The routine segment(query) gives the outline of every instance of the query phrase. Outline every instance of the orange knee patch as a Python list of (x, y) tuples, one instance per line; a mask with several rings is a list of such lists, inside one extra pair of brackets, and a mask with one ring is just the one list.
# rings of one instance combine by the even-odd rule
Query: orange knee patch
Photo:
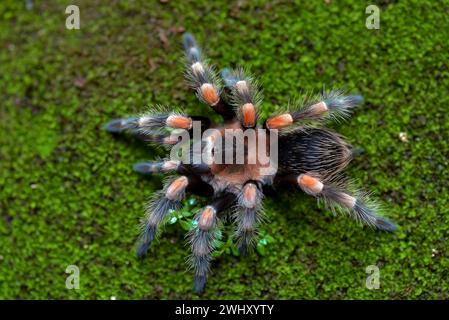
[(200, 88), (202, 96), (206, 103), (207, 103), (212, 106), (216, 105), (218, 103), (219, 99), (219, 97), (216, 89), (212, 84), (208, 83), (204, 83)]
[(187, 130), (191, 129), (192, 125), (192, 119), (187, 117), (175, 115), (172, 115), (168, 117), (166, 121), (167, 126), (174, 128), (187, 129)]
[(198, 224), (199, 228), (203, 230), (207, 230), (211, 228), (213, 225), (216, 213), (215, 209), (213, 207), (209, 206), (207, 206), (203, 211), (201, 214)]
[(290, 125), (293, 123), (293, 119), (291, 115), (289, 113), (285, 113), (287, 114), (284, 114), (272, 117), (267, 120), (266, 123), (268, 129), (279, 129)]
[(247, 103), (243, 105), (242, 110), (242, 115), (243, 125), (246, 127), (251, 127), (255, 126), (256, 120), (256, 111), (255, 106), (251, 103)]
[(188, 184), (188, 180), (186, 176), (182, 176), (173, 181), (167, 189), (165, 195), (168, 199), (173, 200), (177, 200), (179, 197), (185, 190)]
[(308, 175), (302, 174), (298, 177), (298, 183), (302, 188), (313, 193), (320, 193), (322, 190), (324, 186), (322, 182), (318, 179)]

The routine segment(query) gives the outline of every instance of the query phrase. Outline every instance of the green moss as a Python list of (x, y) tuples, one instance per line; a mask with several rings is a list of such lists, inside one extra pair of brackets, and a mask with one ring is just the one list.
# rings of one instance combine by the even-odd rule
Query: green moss
[[(371, 3), (330, 1), (293, 3), (266, 1), (229, 3), (225, 1), (171, 1), (164, 3), (153, 1), (114, 2), (76, 1), (81, 10), (81, 30), (65, 30), (65, 1), (36, 2), (32, 10), (25, 10), (25, 1), (10, 1), (0, 3), (0, 76), (2, 97), (0, 114), (0, 298), (110, 299), (197, 298), (192, 291), (191, 274), (185, 270), (184, 260), (189, 251), (184, 245), (184, 231), (180, 224), (169, 226), (143, 262), (133, 257), (137, 226), (147, 200), (161, 185), (161, 177), (141, 178), (132, 172), (132, 165), (161, 153), (125, 138), (114, 138), (101, 129), (110, 118), (141, 112), (147, 105), (185, 106), (190, 113), (212, 114), (207, 107), (200, 105), (182, 80), (180, 37), (183, 28), (195, 34), (211, 59), (220, 67), (246, 65), (259, 77), (264, 89), (264, 116), (285, 105), (302, 91), (316, 91), (326, 87), (342, 87), (362, 94), (366, 100), (349, 122), (334, 127), (365, 152), (351, 163), (348, 173), (383, 202), (389, 216), (401, 226), (393, 235), (366, 230), (345, 217), (336, 217), (315, 205), (314, 200), (302, 194), (281, 195), (265, 201), (269, 221), (262, 230), (273, 239), (263, 253), (244, 258), (224, 253), (215, 260), (213, 270), (204, 298), (349, 299), (448, 298), (447, 274), (449, 263), (446, 241), (449, 235), (448, 166), (449, 51), (447, 47), (448, 29), (442, 26), (447, 19), (448, 2), (382, 1), (380, 30), (365, 29), (365, 7)], [(81, 274), (80, 290), (66, 290), (64, 269), (71, 264), (79, 265)], [(378, 291), (365, 289), (366, 267), (373, 264), (380, 266), (381, 287)], [(399, 132), (406, 133), (408, 142), (400, 142)]]

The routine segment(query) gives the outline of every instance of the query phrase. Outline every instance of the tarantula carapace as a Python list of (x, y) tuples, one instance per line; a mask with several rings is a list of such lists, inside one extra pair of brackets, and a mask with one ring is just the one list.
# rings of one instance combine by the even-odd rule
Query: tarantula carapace
[[(362, 101), (361, 96), (346, 96), (336, 90), (304, 101), (300, 107), (269, 117), (262, 125), (258, 125), (261, 96), (257, 83), (241, 69), (236, 70), (224, 69), (218, 77), (204, 58), (194, 38), (189, 33), (183, 37), (186, 59), (186, 76), (200, 101), (212, 107), (225, 121), (221, 124), (212, 124), (208, 118), (188, 115), (171, 111), (152, 110), (138, 117), (113, 120), (106, 125), (106, 129), (111, 132), (131, 131), (142, 139), (169, 147), (188, 146), (179, 158), (175, 152), (164, 161), (139, 163), (133, 168), (140, 173), (175, 172), (181, 176), (170, 179), (162, 191), (154, 194), (142, 224), (142, 231), (137, 252), (138, 256), (144, 255), (170, 211), (179, 209), (186, 192), (207, 196), (211, 198), (210, 203), (195, 216), (195, 223), (188, 236), (192, 251), (189, 262), (195, 273), (194, 282), (196, 292), (202, 292), (205, 286), (222, 216), (229, 212), (235, 224), (234, 238), (240, 252), (244, 254), (250, 249), (258, 233), (258, 227), (263, 220), (262, 199), (266, 188), (280, 189), (286, 187), (300, 189), (324, 202), (333, 211), (337, 208), (359, 221), (379, 230), (392, 231), (396, 228), (395, 224), (378, 215), (376, 207), (367, 197), (353, 190), (341, 173), (352, 158), (353, 149), (341, 136), (319, 125), (327, 119), (339, 119), (347, 117), (351, 109)], [(243, 132), (243, 140), (232, 137), (229, 144), (228, 132)], [(195, 129), (201, 134), (195, 140)], [(271, 161), (261, 161), (266, 155)], [(184, 133), (188, 139), (180, 139)]]

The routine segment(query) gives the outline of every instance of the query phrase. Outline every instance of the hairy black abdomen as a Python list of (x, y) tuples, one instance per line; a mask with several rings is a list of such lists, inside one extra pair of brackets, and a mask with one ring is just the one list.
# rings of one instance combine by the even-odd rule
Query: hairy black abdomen
[(325, 129), (310, 128), (306, 129), (300, 129), (293, 131), (279, 137), (279, 175), (290, 173), (299, 174), (309, 172), (319, 173), (323, 178), (331, 176), (343, 170), (352, 158), (352, 147), (347, 143), (343, 139), (340, 135)]

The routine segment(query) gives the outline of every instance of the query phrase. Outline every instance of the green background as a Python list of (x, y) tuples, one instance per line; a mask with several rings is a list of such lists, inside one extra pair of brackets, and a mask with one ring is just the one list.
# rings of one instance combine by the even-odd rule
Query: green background
[[(151, 105), (184, 106), (190, 114), (212, 114), (208, 107), (200, 104), (183, 81), (181, 59), (181, 36), (184, 29), (193, 33), (211, 60), (220, 68), (239, 65), (247, 66), (259, 79), (264, 89), (263, 117), (287, 105), (289, 99), (326, 88), (340, 88), (363, 94), (365, 101), (348, 122), (333, 126), (354, 145), (364, 149), (364, 153), (349, 165), (348, 174), (384, 204), (388, 216), (401, 226), (395, 234), (374, 232), (343, 216), (337, 216), (317, 206), (314, 199), (298, 192), (269, 199), (265, 203), (269, 221), (262, 230), (275, 239), (267, 245), (265, 255), (257, 253), (244, 258), (225, 253), (216, 259), (204, 298), (295, 299), (447, 299), (449, 294), (447, 240), (449, 235), (448, 164), (449, 94), (448, 1), (237, 1), (143, 1), (35, 1), (33, 9), (27, 10), (24, 1), (0, 1), (0, 24), (0, 298), (110, 299), (199, 298), (192, 292), (192, 277), (184, 262), (190, 250), (184, 245), (184, 231), (178, 223), (169, 227), (142, 262), (133, 255), (138, 223), (148, 198), (161, 187), (162, 176), (140, 177), (132, 171), (132, 164), (161, 155), (160, 151), (125, 138), (115, 138), (101, 129), (109, 119), (141, 112)], [(81, 15), (81, 30), (67, 30), (65, 9), (68, 4), (79, 4)], [(367, 30), (365, 7), (373, 3), (381, 9), (380, 30)], [(365, 286), (368, 265), (379, 265), (381, 288), (369, 291)], [(77, 265), (80, 269), (80, 290), (66, 290), (67, 265)], [(407, 142), (398, 139), (401, 132), (406, 134)]]

